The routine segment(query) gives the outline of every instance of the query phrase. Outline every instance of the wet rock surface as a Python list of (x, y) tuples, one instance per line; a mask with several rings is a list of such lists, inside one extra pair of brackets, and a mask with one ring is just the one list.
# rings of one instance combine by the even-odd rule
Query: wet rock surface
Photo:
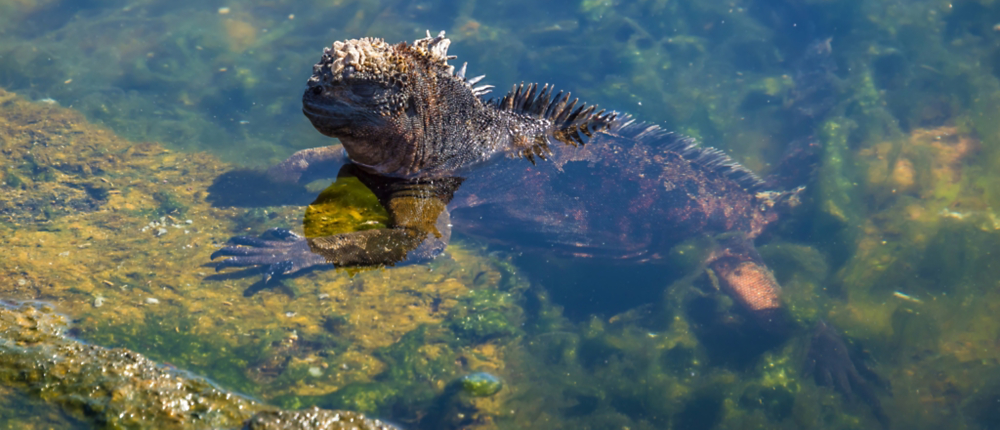
[(60, 406), (69, 414), (104, 428), (193, 429), (241, 428), (256, 429), (394, 429), (390, 425), (366, 419), (363, 415), (351, 412), (318, 410), (291, 412), (278, 410), (238, 394), (220, 389), (213, 383), (170, 366), (156, 363), (141, 354), (120, 348), (110, 349), (84, 343), (66, 337), (68, 326), (65, 316), (54, 313), (50, 305), (39, 303), (4, 303), (0, 308), (0, 378), (4, 386), (24, 390)]

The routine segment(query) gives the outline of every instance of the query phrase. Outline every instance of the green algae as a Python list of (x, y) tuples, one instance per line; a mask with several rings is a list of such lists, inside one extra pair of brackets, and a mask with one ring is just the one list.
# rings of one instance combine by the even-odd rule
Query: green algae
[(512, 336), (518, 334), (516, 314), (510, 315), (511, 311), (516, 311), (510, 294), (489, 289), (482, 289), (475, 292), (461, 301), (450, 313), (448, 318), (455, 333), (462, 338), (478, 343), (497, 338)]
[(786, 305), (792, 318), (805, 326), (810, 326), (823, 315), (822, 303), (814, 299), (824, 287), (829, 277), (829, 267), (828, 258), (818, 249), (792, 243), (777, 243), (773, 242), (759, 248), (760, 253), (774, 271), (775, 277), (782, 286)]
[(14, 188), (22, 188), (26, 186), (26, 181), (13, 172), (7, 171), (4, 176), (5, 185)]
[[(201, 7), (197, 13), (151, 13), (147, 5), (77, 17), (54, 2), (16, 2), (0, 6), (6, 24), (48, 13), (56, 18), (59, 37), (15, 40), (5, 33), (0, 79), (35, 99), (51, 97), (136, 140), (158, 140), (175, 149), (206, 148), (248, 164), (269, 165), (294, 149), (327, 143), (297, 116), (302, 77), (323, 46), (338, 38), (372, 35), (400, 41), (420, 36), (415, 29), (443, 27), (456, 39), (452, 51), (500, 84), (524, 80), (552, 82), (602, 106), (625, 110), (728, 149), (756, 171), (769, 172), (794, 132), (787, 118), (796, 83), (792, 64), (811, 39), (831, 36), (839, 83), (836, 103), (812, 132), (825, 145), (819, 174), (793, 224), (759, 249), (786, 291), (785, 302), (804, 330), (816, 319), (828, 319), (870, 351), (896, 389), (883, 403), (899, 428), (931, 428), (996, 425), (988, 406), (996, 399), (995, 278), (997, 182), (998, 96), (994, 23), (997, 2), (800, 2), (815, 31), (787, 29), (804, 18), (782, 8), (760, 15), (748, 3), (644, 1), (621, 3), (460, 2), (455, 8), (348, 1), (309, 6), (310, 14), (281, 1), (262, 8), (235, 5), (227, 15)], [(158, 168), (196, 162), (143, 145), (128, 156), (120, 146), (84, 153), (91, 161), (5, 152), (2, 223), (17, 232), (5, 240), (5, 297), (55, 297), (80, 323), (82, 336), (101, 345), (126, 345), (247, 392), (273, 396), (287, 406), (335, 403), (386, 411), (415, 393), (407, 415), (443, 397), (450, 377), (467, 371), (451, 362), (478, 358), (468, 348), (502, 345), (503, 353), (483, 354), (502, 371), (507, 388), (476, 410), (487, 411), (478, 426), (509, 428), (659, 428), (684, 425), (723, 428), (874, 428), (864, 409), (797, 377), (796, 344), (767, 352), (750, 370), (712, 363), (685, 304), (703, 295), (726, 316), (733, 306), (694, 280), (651, 282), (647, 290), (669, 289), (663, 298), (615, 315), (579, 318), (581, 303), (547, 292), (548, 278), (526, 291), (506, 284), (521, 263), (491, 260), (466, 243), (449, 249), (457, 261), (435, 261), (429, 268), (377, 270), (355, 276), (311, 274), (287, 282), (295, 298), (273, 289), (242, 297), (252, 279), (196, 277), (213, 246), (231, 236), (293, 225), (304, 217), (308, 235), (378, 227), (383, 220), (369, 194), (349, 190), (312, 208), (207, 209), (200, 194), (225, 165), (188, 175), (197, 179), (166, 191), (178, 204), (160, 208), (152, 182), (183, 180)], [(140, 228), (185, 207), (198, 237), (183, 241), (182, 219), (168, 222), (162, 238)], [(673, 250), (677, 271), (698, 271), (694, 250)], [(106, 152), (119, 160), (146, 158), (151, 162), (125, 167), (102, 162)], [(92, 273), (43, 266), (48, 262), (87, 267)], [(57, 146), (70, 136), (48, 133), (42, 141)], [(127, 44), (93, 42), (92, 34)], [(419, 327), (442, 334), (410, 336)], [(144, 22), (142, 31), (116, 23)], [(355, 213), (337, 209), (349, 199)], [(935, 144), (934, 135), (956, 137)]]
[[(397, 402), (397, 398), (403, 394), (384, 383), (360, 383), (346, 386), (322, 401), (338, 407), (351, 408), (358, 410), (368, 411), (370, 413), (390, 410), (390, 407)], [(296, 409), (302, 406), (298, 404), (294, 404)]]
[(187, 206), (180, 201), (176, 196), (168, 191), (158, 191), (153, 194), (152, 197), (158, 205), (156, 212), (159, 215), (163, 216), (167, 215), (184, 216), (187, 210)]
[(85, 420), (71, 416), (58, 405), (44, 402), (44, 400), (23, 395), (21, 390), (12, 387), (4, 390), (0, 397), (0, 403), (5, 406), (0, 412), (0, 424), (3, 428), (12, 430), (19, 429), (85, 429), (92, 428), (91, 424)]
[[(233, 427), (248, 417), (255, 403), (236, 397), (213, 390), (207, 381), (192, 379), (180, 383), (167, 371), (139, 355), (123, 350), (107, 350), (99, 347), (76, 344), (60, 338), (66, 327), (60, 316), (51, 314), (51, 310), (23, 307), (19, 309), (4, 309), (3, 330), (5, 345), (3, 378), (6, 384), (15, 384), (37, 392), (38, 396), (59, 404), (78, 417), (90, 416), (109, 428), (126, 428), (144, 425), (190, 428)], [(102, 387), (99, 394), (94, 392), (94, 387)], [(88, 392), (94, 393), (88, 397), (79, 395)], [(149, 388), (143, 389), (142, 384), (149, 384)]]
[(16, 307), (0, 306), (0, 355), (3, 359), (0, 376), (5, 386), (24, 389), (52, 404), (61, 406), (67, 414), (77, 419), (89, 421), (104, 428), (170, 428), (185, 429), (208, 428), (234, 428), (248, 421), (249, 428), (314, 428), (319, 425), (335, 428), (366, 426), (370, 428), (392, 428), (352, 412), (315, 410), (304, 413), (280, 411), (233, 393), (223, 391), (207, 380), (189, 376), (153, 362), (141, 355), (124, 349), (109, 349), (77, 342), (64, 337), (68, 328), (65, 317), (54, 313), (47, 305), (26, 304)]

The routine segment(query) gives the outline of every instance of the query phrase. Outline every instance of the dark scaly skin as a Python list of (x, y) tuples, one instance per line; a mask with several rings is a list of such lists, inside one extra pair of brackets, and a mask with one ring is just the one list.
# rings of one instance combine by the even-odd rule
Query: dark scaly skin
[(806, 360), (805, 375), (814, 377), (817, 384), (833, 387), (851, 399), (856, 395), (871, 406), (876, 417), (883, 427), (888, 428), (890, 424), (889, 418), (885, 414), (869, 382), (873, 382), (880, 385), (886, 385), (871, 368), (869, 368), (862, 360), (853, 360), (847, 346), (839, 335), (833, 328), (823, 321), (819, 321), (813, 333)]
[[(444, 250), (451, 234), (451, 224), (488, 236), (518, 236), (518, 243), (535, 244), (576, 256), (644, 260), (658, 259), (675, 244), (699, 236), (715, 237), (719, 246), (705, 262), (723, 289), (767, 331), (786, 334), (794, 329), (781, 304), (781, 288), (751, 243), (777, 218), (782, 208), (794, 206), (801, 188), (787, 191), (764, 191), (764, 182), (717, 150), (697, 147), (692, 140), (610, 113), (597, 112), (545, 87), (519, 85), (502, 99), (487, 102), (479, 98), (488, 91), (447, 64), (448, 39), (441, 35), (391, 46), (376, 38), (336, 42), (315, 67), (303, 97), (303, 111), (319, 132), (341, 140), (343, 145), (301, 151), (268, 172), (275, 180), (294, 181), (343, 162), (375, 194), (391, 216), (387, 228), (305, 239), (283, 229), (270, 232), (279, 241), (238, 236), (212, 256), (230, 256), (217, 267), (266, 266), (265, 279), (324, 264), (339, 266), (391, 265), (429, 260)], [(860, 382), (854, 361), (845, 354), (833, 354), (812, 360), (814, 372)], [(840, 351), (841, 338), (821, 323), (809, 351)], [(884, 416), (874, 395), (863, 395), (881, 420)], [(850, 397), (849, 385), (838, 382), (832, 386)]]
[(784, 313), (780, 299), (780, 287), (770, 271), (763, 262), (751, 243), (744, 236), (736, 235), (721, 238), (718, 249), (712, 254), (709, 266), (715, 273), (722, 288), (752, 314), (760, 325), (768, 332), (785, 335), (792, 326)]

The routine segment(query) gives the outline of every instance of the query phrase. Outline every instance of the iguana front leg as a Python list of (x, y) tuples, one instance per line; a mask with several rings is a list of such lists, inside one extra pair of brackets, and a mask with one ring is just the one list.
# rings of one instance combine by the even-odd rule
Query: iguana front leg
[(308, 181), (322, 177), (324, 174), (328, 177), (335, 173), (345, 164), (349, 162), (342, 145), (337, 144), (323, 147), (311, 148), (298, 151), (280, 163), (271, 167), (267, 171), (268, 177), (275, 182), (291, 184)]
[(272, 276), (290, 274), (307, 268), (328, 264), (338, 267), (388, 265), (426, 261), (440, 254), (448, 244), (451, 232), (450, 217), (446, 206), (454, 191), (455, 181), (409, 182), (387, 178), (358, 177), (377, 195), (390, 216), (388, 228), (346, 233), (323, 237), (305, 238), (285, 229), (270, 229), (265, 235), (278, 238), (238, 236), (230, 240), (229, 245), (212, 254), (212, 259), (224, 256), (230, 257), (217, 263), (215, 268), (265, 266), (264, 280), (269, 280)]

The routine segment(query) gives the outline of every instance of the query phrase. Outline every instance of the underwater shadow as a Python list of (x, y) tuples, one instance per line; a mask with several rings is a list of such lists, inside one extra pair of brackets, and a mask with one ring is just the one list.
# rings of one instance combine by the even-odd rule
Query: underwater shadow
[(514, 257), (514, 263), (533, 283), (544, 287), (550, 300), (563, 308), (563, 315), (575, 322), (586, 321), (596, 314), (606, 318), (652, 303), (660, 302), (666, 288), (683, 275), (684, 271), (667, 264), (651, 264), (611, 261), (597, 259), (562, 257), (543, 252), (525, 251)]
[(289, 205), (304, 206), (310, 204), (315, 198), (316, 193), (307, 191), (304, 186), (281, 183), (275, 182), (268, 177), (265, 172), (251, 169), (237, 169), (219, 175), (207, 189), (208, 193), (206, 201), (214, 207), (241, 207), (245, 208), (271, 206), (284, 206)]
[[(247, 287), (243, 292), (243, 296), (248, 298), (266, 289), (270, 289), (278, 291), (292, 298), (296, 297), (295, 291), (290, 287), (286, 285), (277, 277), (265, 280), (262, 275), (266, 272), (264, 267), (255, 267), (233, 272), (217, 273), (203, 277), (208, 281), (219, 281), (241, 279), (251, 277), (259, 277), (258, 281)], [(205, 266), (214, 268), (214, 264), (206, 264)], [(300, 275), (297, 272), (296, 276)]]
[(742, 309), (734, 307), (727, 311), (720, 311), (719, 298), (714, 296), (693, 298), (684, 304), (684, 313), (692, 324), (692, 331), (706, 350), (710, 361), (715, 364), (742, 370), (746, 370), (755, 364), (763, 353), (777, 347), (787, 340), (787, 333), (776, 333), (767, 330), (755, 322), (753, 317)]

